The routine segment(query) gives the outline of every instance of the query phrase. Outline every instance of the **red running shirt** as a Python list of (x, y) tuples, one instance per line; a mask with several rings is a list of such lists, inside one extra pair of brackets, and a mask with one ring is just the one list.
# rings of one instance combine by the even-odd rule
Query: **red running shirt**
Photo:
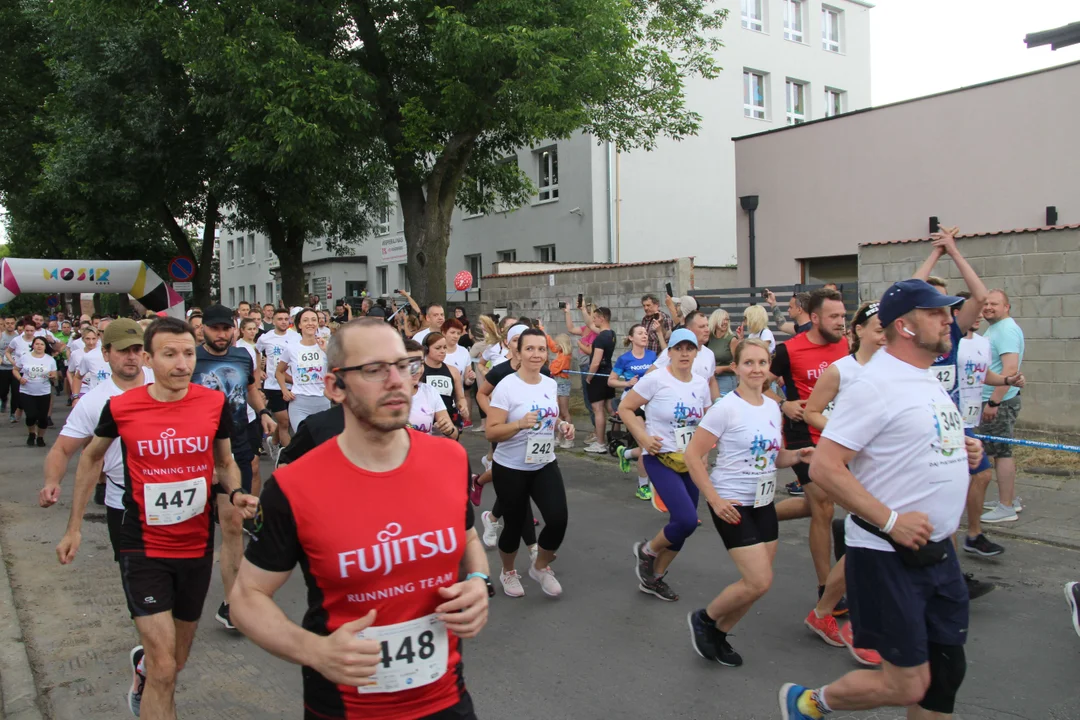
[[(801, 333), (777, 346), (771, 367), (772, 374), (783, 378), (786, 400), (808, 400), (817, 382), (828, 366), (850, 353), (847, 341), (822, 345), (816, 344), (809, 339), (809, 333)], [(784, 415), (784, 434), (787, 447), (795, 449), (817, 444), (821, 432), (802, 421), (793, 421)]]
[(376, 609), (375, 625), (364, 635), (383, 641), (383, 661), (378, 667), (378, 690), (335, 685), (308, 666), (303, 669), (305, 707), (314, 717), (339, 719), (406, 720), (425, 717), (458, 704), (464, 691), (459, 639), (431, 616), (443, 601), (437, 589), (458, 583), (467, 530), (473, 525), (472, 508), (468, 501), (469, 467), (465, 451), (458, 443), (409, 430), (411, 446), (404, 463), (392, 472), (376, 473), (360, 469), (346, 459), (336, 441), (329, 441), (308, 452), (298, 461), (276, 471), (263, 490), (253, 538), (245, 557), (257, 567), (272, 572), (289, 572), (299, 562), (308, 588), (309, 606), (301, 625), (322, 637)]
[(214, 440), (230, 438), (231, 418), (224, 393), (192, 384), (182, 400), (164, 403), (151, 397), (146, 386), (130, 390), (110, 399), (104, 407), (94, 435), (106, 438), (120, 438), (125, 476), (123, 501), (125, 512), (115, 548), (117, 554), (164, 558), (201, 558), (213, 552), (213, 524), (211, 519), (212, 485), (215, 466)]

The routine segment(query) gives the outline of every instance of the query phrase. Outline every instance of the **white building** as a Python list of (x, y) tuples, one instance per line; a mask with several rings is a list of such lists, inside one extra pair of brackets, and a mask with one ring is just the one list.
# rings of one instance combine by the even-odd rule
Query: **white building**
[[(497, 261), (590, 262), (635, 262), (694, 255), (696, 266), (735, 265), (737, 207), (733, 138), (867, 107), (870, 103), (869, 2), (855, 0), (728, 0), (729, 18), (719, 34), (724, 46), (716, 56), (723, 70), (715, 80), (689, 80), (685, 90), (687, 107), (703, 117), (698, 135), (677, 141), (663, 139), (653, 151), (621, 152), (582, 133), (568, 139), (517, 151), (515, 160), (539, 188), (532, 202), (514, 211), (473, 216), (455, 213), (447, 262), (447, 287), (460, 269), (471, 270), (476, 287)], [(334, 298), (365, 288), (374, 295), (388, 294), (406, 284), (400, 210), (386, 216), (383, 233), (361, 244), (353, 258), (338, 258), (310, 242), (304, 254), (310, 291), (320, 294), (324, 283), (332, 283)], [(270, 270), (274, 265), (264, 238), (225, 236), (221, 262), (223, 303), (256, 293), (259, 301), (279, 298)], [(792, 167), (789, 171), (815, 183), (816, 168)], [(228, 243), (244, 246), (229, 261)]]

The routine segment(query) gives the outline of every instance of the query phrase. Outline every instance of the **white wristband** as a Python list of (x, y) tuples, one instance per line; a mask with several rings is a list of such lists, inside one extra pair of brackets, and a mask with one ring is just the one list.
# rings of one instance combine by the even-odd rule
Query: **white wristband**
[(890, 533), (894, 527), (898, 519), (898, 513), (895, 511), (891, 511), (890, 517), (885, 525), (880, 529), (886, 534)]

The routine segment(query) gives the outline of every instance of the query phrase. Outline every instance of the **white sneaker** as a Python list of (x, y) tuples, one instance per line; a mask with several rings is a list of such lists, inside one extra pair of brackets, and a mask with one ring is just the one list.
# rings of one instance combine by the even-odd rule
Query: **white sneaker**
[(491, 549), (495, 548), (498, 542), (499, 534), (502, 528), (502, 521), (494, 519), (490, 511), (482, 511), (481, 518), (484, 529), (482, 537), (482, 541), (486, 548)]
[(575, 447), (575, 441), (568, 439), (564, 439), (560, 441), (560, 447), (563, 449), (571, 449)]
[(585, 446), (584, 450), (586, 453), (601, 454), (606, 454), (608, 451), (607, 446), (599, 443), (595, 442)]
[(996, 507), (981, 516), (981, 522), (986, 523), (991, 523), (1012, 522), (1018, 520), (1018, 515), (1013, 507), (1004, 505), (999, 502)]
[(516, 598), (524, 596), (525, 592), (521, 584), (519, 576), (515, 569), (509, 572), (500, 572), (500, 579), (504, 592), (507, 596)]
[[(1019, 513), (1023, 511), (1022, 499), (1018, 496), (1014, 500), (1012, 507), (1015, 512)], [(985, 501), (983, 507), (984, 510), (992, 510), (998, 507), (999, 501)]]
[(475, 425), (471, 428), (471, 432), (478, 433), (482, 433), (486, 430), (484, 421), (480, 423)]
[(491, 471), (492, 465), (492, 461), (486, 454), (481, 457), (481, 462), (486, 472)]
[(530, 564), (529, 573), (530, 577), (541, 585), (543, 592), (549, 596), (554, 597), (561, 595), (562, 589), (561, 585), (556, 578), (554, 573), (550, 566), (541, 570), (537, 569), (534, 564)]

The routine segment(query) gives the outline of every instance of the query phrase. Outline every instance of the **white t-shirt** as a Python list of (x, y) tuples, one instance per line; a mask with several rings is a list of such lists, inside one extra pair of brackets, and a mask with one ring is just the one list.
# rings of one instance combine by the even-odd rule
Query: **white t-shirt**
[(759, 339), (768, 344), (770, 354), (775, 353), (776, 343), (774, 336), (770, 329), (766, 328), (757, 333), (750, 333), (745, 336), (748, 338), (752, 338)]
[(53, 333), (45, 328), (40, 328), (35, 331), (34, 337), (41, 337), (46, 339), (51, 347), (52, 344), (58, 342), (58, 340)]
[[(690, 382), (683, 382), (672, 375), (669, 369), (665, 368), (647, 374), (638, 381), (632, 390), (648, 402), (644, 407), (646, 418), (646, 431), (648, 435), (663, 438), (661, 453), (684, 451), (695, 428), (699, 424), (711, 402), (708, 382), (694, 372)], [(711, 351), (702, 354), (709, 355), (715, 363)]]
[[(253, 343), (249, 343), (243, 340), (237, 340), (236, 346), (247, 351), (251, 357), (253, 369), (257, 369), (259, 360), (258, 353)], [(247, 419), (248, 423), (252, 422), (257, 416), (253, 408), (249, 404), (246, 406), (247, 412)]]
[[(110, 378), (82, 397), (71, 412), (59, 434), (80, 440), (93, 437), (103, 409), (108, 400), (125, 392)], [(125, 479), (121, 443), (118, 437), (110, 445), (105, 454), (103, 470), (109, 481), (106, 485), (106, 507), (123, 510), (123, 496)], [(150, 378), (146, 385), (153, 381), (152, 372)]]
[(531, 429), (521, 430), (510, 439), (499, 442), (493, 455), (494, 461), (505, 467), (519, 470), (532, 471), (539, 469), (549, 463), (526, 463), (529, 446), (537, 443), (550, 441), (550, 461), (554, 461), (554, 436), (559, 414), (556, 382), (552, 378), (541, 375), (540, 382), (534, 385), (526, 383), (516, 372), (501, 380), (495, 388), (490, 401), (490, 406), (507, 411), (507, 422), (513, 423), (531, 412), (538, 413), (538, 422)]
[[(692, 366), (692, 373), (706, 380), (707, 383), (715, 376), (716, 362), (714, 353), (705, 346), (699, 346), (699, 350)], [(655, 361), (654, 366), (660, 370), (670, 365), (669, 351), (665, 348)], [(655, 372), (648, 374), (655, 374)]]
[(81, 392), (86, 392), (93, 389), (99, 384), (111, 378), (112, 373), (109, 364), (104, 360), (100, 346), (93, 350), (83, 353), (76, 371), (81, 375), (82, 385)]
[(468, 349), (458, 345), (454, 352), (447, 352), (444, 363), (457, 369), (464, 384), (464, 373), (471, 363), (471, 358)]
[[(933, 527), (932, 541), (944, 540), (955, 532), (964, 509), (969, 481), (969, 474), (960, 413), (938, 381), (925, 370), (895, 358), (886, 350), (875, 354), (856, 381), (842, 391), (822, 436), (857, 452), (849, 466), (852, 473), (868, 492), (897, 513), (917, 511), (927, 514)], [(889, 543), (859, 528), (849, 516), (846, 522), (847, 545), (885, 551), (894, 551)]]
[(974, 428), (980, 424), (982, 411), (982, 390), (992, 357), (991, 341), (982, 335), (975, 334), (970, 338), (962, 338), (959, 343), (957, 354), (960, 408), (966, 428)]
[(57, 370), (55, 359), (47, 354), (38, 359), (30, 353), (25, 353), (16, 361), (15, 365), (18, 369), (21, 376), (29, 381), (25, 384), (20, 384), (20, 392), (25, 395), (36, 396), (48, 396), (52, 390), (51, 381), (47, 374)]
[(28, 342), (21, 333), (10, 341), (8, 347), (11, 351), (13, 358), (17, 364), (22, 355), (30, 353), (32, 339)]
[(275, 376), (278, 363), (282, 360), (286, 348), (293, 343), (299, 341), (299, 335), (290, 329), (282, 335), (278, 335), (276, 329), (263, 334), (256, 343), (256, 350), (266, 356), (267, 375), (264, 385), (264, 390), (282, 390)]
[(412, 398), (408, 422), (409, 426), (422, 433), (442, 435), (442, 433), (435, 430), (434, 425), (435, 414), (439, 411), (445, 411), (446, 407), (439, 394), (429, 385), (425, 383), (418, 383), (417, 389)]
[(153, 384), (155, 380), (154, 374), (152, 369), (144, 366), (142, 369), (145, 384)]
[(77, 350), (82, 351), (85, 346), (85, 341), (80, 337), (70, 341), (68, 344), (68, 349), (73, 352)]
[(416, 342), (422, 344), (424, 340), (432, 331), (428, 328), (424, 328), (416, 333), (412, 338)]
[(325, 394), (324, 379), (327, 373), (327, 355), (317, 344), (306, 346), (298, 342), (288, 345), (280, 361), (288, 363), (290, 375), (293, 381), (291, 389), (294, 395), (301, 396), (323, 397)]
[(493, 367), (509, 359), (509, 349), (499, 343), (487, 347), (482, 354), (481, 358), (489, 363)]
[(332, 332), (330, 328), (326, 326), (321, 327), (317, 328), (316, 333), (316, 337), (323, 337), (327, 338), (331, 336)]
[(699, 426), (718, 437), (718, 451), (715, 464), (710, 473), (713, 486), (722, 498), (752, 507), (754, 503), (759, 479), (776, 473), (775, 461), (782, 446), (782, 419), (778, 404), (767, 397), (760, 406), (752, 405), (739, 396), (737, 391), (728, 393), (707, 411)]

